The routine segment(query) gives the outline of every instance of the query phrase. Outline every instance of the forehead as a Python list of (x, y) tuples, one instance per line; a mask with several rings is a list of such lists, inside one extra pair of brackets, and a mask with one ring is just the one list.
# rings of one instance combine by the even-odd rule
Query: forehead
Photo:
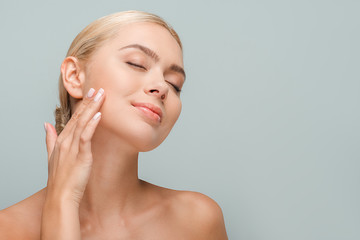
[(179, 65), (183, 66), (183, 58), (182, 51), (178, 43), (168, 30), (164, 27), (158, 24), (154, 23), (142, 22), (137, 23), (130, 23), (120, 27), (117, 32), (116, 36), (108, 41), (105, 45), (110, 48), (114, 49), (114, 48), (118, 49), (124, 47), (128, 45), (135, 44), (143, 45), (152, 50), (160, 56), (160, 60), (173, 61), (170, 63), (176, 63)]

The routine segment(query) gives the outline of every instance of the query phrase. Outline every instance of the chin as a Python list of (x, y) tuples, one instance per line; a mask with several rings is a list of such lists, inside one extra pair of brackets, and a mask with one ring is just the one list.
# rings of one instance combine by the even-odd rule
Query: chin
[(124, 119), (120, 123), (114, 124), (113, 119), (109, 121), (104, 117), (100, 123), (108, 132), (111, 132), (112, 137), (118, 137), (131, 146), (135, 151), (140, 152), (147, 152), (152, 150), (159, 146), (165, 139), (169, 135), (170, 130), (160, 127), (156, 128), (148, 123), (142, 120), (136, 119)]
[(131, 143), (138, 152), (147, 152), (152, 150), (159, 146), (165, 139), (167, 137), (168, 133), (167, 134), (161, 133), (162, 134), (158, 133), (159, 129), (154, 129), (150, 126), (143, 125), (145, 126), (138, 126), (134, 128), (132, 132), (128, 134), (128, 138), (129, 143)]

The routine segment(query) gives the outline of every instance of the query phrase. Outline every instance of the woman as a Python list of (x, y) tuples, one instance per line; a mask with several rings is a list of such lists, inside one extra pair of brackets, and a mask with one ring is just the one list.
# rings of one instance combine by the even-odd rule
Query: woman
[(167, 136), (177, 120), (181, 111), (180, 92), (185, 80), (181, 42), (175, 31), (158, 16), (140, 11), (127, 11), (109, 15), (96, 20), (79, 33), (72, 43), (65, 59), (62, 63), (59, 81), (59, 94), (61, 106), (56, 109), (56, 128), (49, 123), (45, 123), (49, 170), (47, 187), (24, 200), (0, 212), (0, 239), (64, 239), (69, 240), (80, 239), (227, 239), (226, 232), (221, 209), (215, 201), (205, 195), (196, 192), (172, 190), (151, 184), (138, 178), (138, 153), (155, 149)]

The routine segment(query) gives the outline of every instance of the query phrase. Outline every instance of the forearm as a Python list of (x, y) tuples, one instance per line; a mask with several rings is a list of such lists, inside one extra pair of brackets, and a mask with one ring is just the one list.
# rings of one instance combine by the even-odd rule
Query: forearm
[(79, 216), (79, 208), (75, 205), (69, 202), (51, 199), (47, 199), (44, 205), (42, 214), (41, 233), (41, 240), (81, 240), (81, 234)]

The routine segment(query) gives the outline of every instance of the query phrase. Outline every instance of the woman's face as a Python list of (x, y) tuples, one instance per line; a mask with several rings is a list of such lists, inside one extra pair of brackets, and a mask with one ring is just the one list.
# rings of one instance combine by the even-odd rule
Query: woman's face
[(96, 89), (103, 88), (107, 97), (101, 108), (102, 118), (97, 128), (105, 130), (116, 137), (120, 137), (140, 151), (149, 151), (158, 146), (167, 136), (180, 115), (181, 109), (180, 91), (184, 83), (183, 61), (182, 50), (171, 34), (162, 26), (152, 23), (131, 23), (121, 28), (116, 37), (107, 42), (96, 51), (88, 63), (83, 89), (84, 93), (92, 87)]

